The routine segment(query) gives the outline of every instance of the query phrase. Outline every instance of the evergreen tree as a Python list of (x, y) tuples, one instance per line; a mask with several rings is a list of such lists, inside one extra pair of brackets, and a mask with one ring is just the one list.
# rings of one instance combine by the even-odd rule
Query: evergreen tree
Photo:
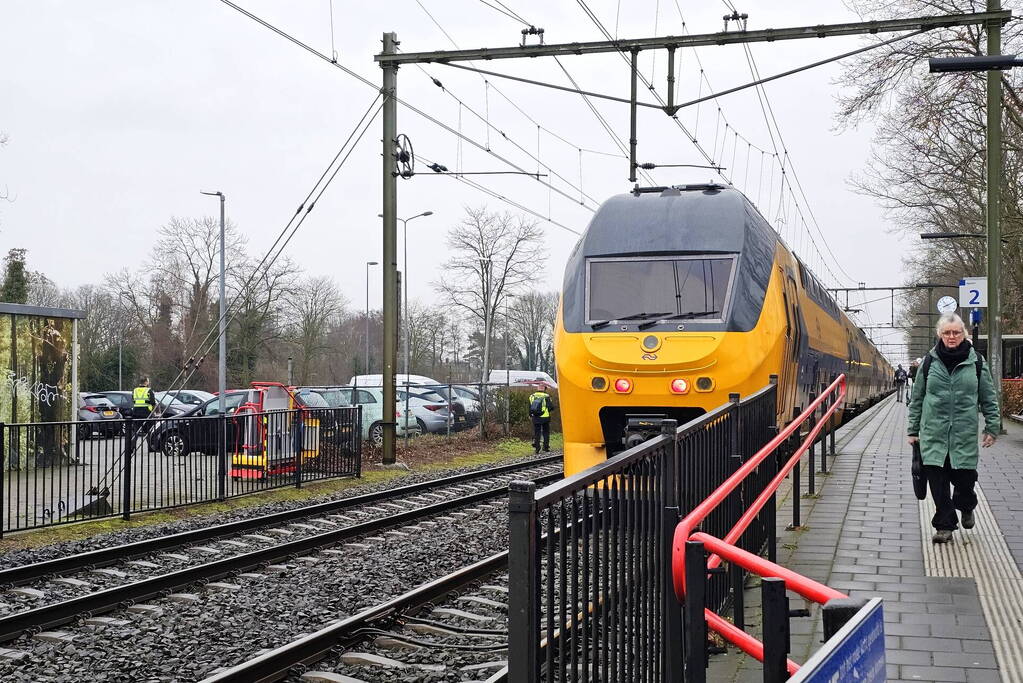
[(0, 301), (23, 304), (27, 303), (29, 290), (29, 275), (26, 268), (26, 249), (20, 248), (11, 248), (5, 259), (3, 280), (0, 286)]

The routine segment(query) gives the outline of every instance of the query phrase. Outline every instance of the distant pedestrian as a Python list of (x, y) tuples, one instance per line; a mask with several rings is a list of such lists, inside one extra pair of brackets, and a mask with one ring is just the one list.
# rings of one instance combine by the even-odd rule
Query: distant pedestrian
[(533, 425), (533, 445), (535, 453), (540, 453), (542, 436), (542, 447), (544, 452), (549, 452), (550, 422), (551, 413), (554, 408), (549, 394), (543, 389), (539, 389), (529, 396), (529, 412)]
[(150, 379), (147, 377), (142, 377), (139, 381), (139, 385), (134, 388), (132, 393), (133, 399), (132, 417), (136, 419), (144, 419), (149, 417), (153, 411), (156, 403), (154, 394), (150, 386)]
[(908, 378), (908, 374), (901, 364), (899, 364), (894, 374), (894, 382), (897, 394), (897, 402), (903, 402), (903, 392)]
[(914, 359), (910, 364), (908, 371), (908, 379), (910, 383), (915, 383), (919, 369), (921, 359)]
[(937, 326), (938, 342), (922, 361), (909, 404), (908, 434), (910, 445), (919, 442), (925, 474), (936, 510), (931, 522), (936, 531), (932, 539), (935, 544), (949, 542), (960, 521), (955, 511), (960, 511), (962, 527), (968, 529), (975, 525), (974, 511), (978, 499), (974, 491), (979, 455), (977, 432), (977, 411), (983, 414), (985, 422), (982, 441), (984, 448), (993, 445), (1000, 430), (1000, 417), (992, 376), (986, 362), (967, 339), (964, 323), (959, 316), (951, 313), (940, 316)]

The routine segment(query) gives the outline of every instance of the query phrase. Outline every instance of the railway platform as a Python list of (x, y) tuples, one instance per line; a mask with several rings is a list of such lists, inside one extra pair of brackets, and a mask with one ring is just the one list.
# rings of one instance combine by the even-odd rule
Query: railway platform
[[(1023, 426), (1006, 420), (1007, 432), (991, 448), (982, 450), (979, 469), (977, 523), (974, 529), (956, 531), (953, 542), (943, 545), (931, 544), (931, 500), (918, 501), (913, 494), (910, 473), (911, 452), (905, 436), (906, 406), (891, 396), (850, 422), (837, 433), (836, 456), (827, 456), (828, 474), (817, 474), (818, 495), (800, 497), (801, 527), (791, 528), (793, 500), (791, 492), (778, 502), (778, 564), (857, 598), (883, 597), (888, 681), (949, 681), (974, 683), (1023, 681), (1023, 495)], [(730, 647), (727, 653), (711, 656), (708, 672), (709, 682), (762, 682), (762, 664)], [(790, 619), (791, 659), (804, 663), (823, 639), (821, 610), (816, 604), (808, 604), (810, 616)], [(746, 585), (747, 624), (759, 624), (759, 582)], [(790, 592), (790, 607), (803, 607), (803, 599)]]

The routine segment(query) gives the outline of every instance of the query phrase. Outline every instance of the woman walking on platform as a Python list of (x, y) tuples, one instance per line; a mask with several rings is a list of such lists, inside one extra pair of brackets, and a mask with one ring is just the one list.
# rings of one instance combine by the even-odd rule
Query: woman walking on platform
[[(951, 540), (960, 520), (955, 511), (960, 510), (962, 526), (967, 529), (974, 527), (974, 509), (978, 502), (974, 491), (979, 455), (977, 432), (978, 409), (985, 416), (983, 447), (989, 447), (994, 443), (1000, 428), (999, 412), (992, 377), (986, 362), (967, 339), (963, 320), (956, 314), (943, 314), (937, 323), (938, 342), (923, 360), (914, 383), (909, 408), (908, 434), (910, 445), (919, 441), (927, 481), (936, 510), (932, 520), (934, 543), (945, 543)], [(950, 484), (954, 489), (950, 496)]]

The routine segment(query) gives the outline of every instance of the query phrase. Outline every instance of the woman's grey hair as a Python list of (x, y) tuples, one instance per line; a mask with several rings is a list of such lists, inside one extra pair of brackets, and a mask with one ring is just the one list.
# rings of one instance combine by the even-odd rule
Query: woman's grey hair
[(943, 327), (949, 325), (958, 325), (963, 329), (964, 335), (968, 334), (966, 326), (962, 318), (958, 315), (954, 313), (945, 313), (940, 316), (937, 322), (935, 330), (936, 334), (940, 336)]

